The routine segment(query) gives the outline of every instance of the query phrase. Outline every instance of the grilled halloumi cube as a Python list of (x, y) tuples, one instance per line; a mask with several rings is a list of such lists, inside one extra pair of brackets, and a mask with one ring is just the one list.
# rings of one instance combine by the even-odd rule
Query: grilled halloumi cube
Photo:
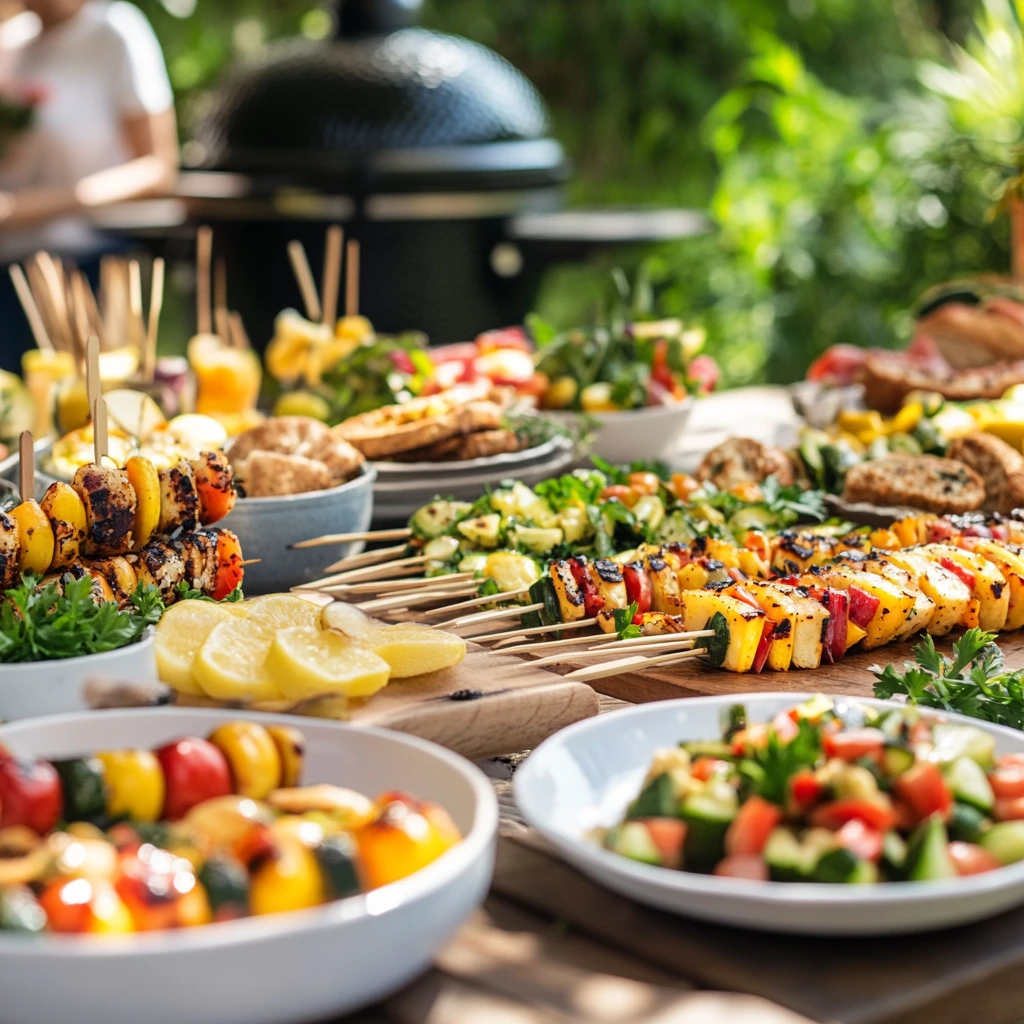
[(568, 562), (564, 560), (558, 560), (551, 563), (549, 573), (553, 583), (563, 622), (571, 622), (583, 619), (585, 615), (584, 600), (582, 593), (575, 581)]
[(674, 614), (680, 610), (680, 587), (675, 573), (660, 554), (651, 553), (646, 555), (644, 559), (644, 567), (647, 572), (652, 584), (652, 610)]
[(729, 671), (745, 672), (751, 669), (763, 629), (765, 613), (747, 603), (714, 591), (690, 591), (685, 596), (684, 626), (687, 631), (705, 629), (714, 614), (720, 612), (725, 618), (729, 628), (729, 642), (722, 667)]
[(608, 559), (596, 559), (590, 565), (590, 578), (594, 583), (599, 594), (604, 600), (603, 610), (622, 609), (628, 606), (626, 590), (621, 566)]
[(777, 538), (772, 564), (772, 568), (779, 573), (788, 573), (805, 571), (814, 565), (821, 564), (831, 559), (834, 554), (835, 543), (833, 538), (803, 532), (789, 531), (781, 531)]
[(698, 590), (707, 586), (709, 582), (709, 571), (705, 566), (696, 561), (692, 561), (679, 569), (676, 574), (678, 583), (681, 591)]
[(830, 619), (828, 611), (820, 604), (810, 597), (794, 596), (797, 613), (792, 664), (793, 668), (816, 668), (820, 666), (823, 655), (823, 642)]
[[(749, 580), (737, 585), (741, 587), (754, 598), (769, 620), (776, 624), (766, 664), (774, 671), (785, 671), (789, 669), (792, 662), (796, 630), (797, 606), (793, 599), (777, 586), (761, 580)], [(732, 596), (729, 589), (724, 592)]]
[(973, 597), (979, 601), (978, 620), (983, 630), (996, 632), (1004, 628), (1007, 617), (1010, 592), (1005, 578), (996, 566), (979, 554), (946, 544), (926, 544), (917, 549), (922, 555), (941, 564), (946, 561), (955, 565), (974, 578)]
[(954, 628), (965, 617), (972, 594), (965, 583), (938, 563), (923, 556), (916, 548), (898, 552), (889, 552), (884, 556), (890, 563), (911, 573), (915, 585), (935, 603), (932, 615), (925, 628), (929, 634), (937, 636), (944, 635)]
[(665, 635), (686, 631), (684, 617), (679, 615), (670, 615), (658, 612), (648, 612), (642, 614), (641, 630), (645, 636)]
[(901, 588), (883, 577), (852, 568), (840, 562), (834, 566), (825, 567), (820, 577), (835, 589), (846, 590), (853, 586), (879, 600), (879, 604), (871, 621), (864, 626), (866, 633), (863, 643), (865, 649), (880, 646), (891, 641), (893, 637), (905, 627), (907, 615), (915, 605), (914, 593)]
[(904, 626), (893, 635), (892, 642), (898, 642), (904, 640), (926, 629), (934, 613), (936, 603), (918, 586), (914, 577), (908, 570), (898, 567), (886, 558), (887, 552), (879, 552), (878, 556), (859, 565), (863, 570), (883, 577), (914, 596), (914, 604), (908, 613)]
[(1024, 558), (1005, 545), (994, 541), (979, 539), (972, 544), (970, 549), (983, 557), (997, 567), (1008, 584), (1009, 592), (1009, 599), (1005, 630), (1015, 630), (1024, 626)]

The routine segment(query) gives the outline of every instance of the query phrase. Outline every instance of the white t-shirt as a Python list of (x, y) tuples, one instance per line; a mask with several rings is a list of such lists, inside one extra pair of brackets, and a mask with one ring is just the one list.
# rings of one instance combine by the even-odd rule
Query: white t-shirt
[[(133, 4), (119, 0), (88, 0), (76, 15), (43, 33), (38, 17), (26, 11), (0, 25), (0, 81), (40, 87), (44, 95), (31, 130), (19, 137), (0, 163), (0, 190), (69, 186), (88, 175), (130, 160), (121, 129), (123, 118), (164, 112), (172, 107), (173, 97), (160, 46), (144, 14)], [(84, 219), (69, 217), (24, 231), (0, 231), (0, 260), (15, 260), (41, 248), (67, 253), (95, 248), (97, 238)]]

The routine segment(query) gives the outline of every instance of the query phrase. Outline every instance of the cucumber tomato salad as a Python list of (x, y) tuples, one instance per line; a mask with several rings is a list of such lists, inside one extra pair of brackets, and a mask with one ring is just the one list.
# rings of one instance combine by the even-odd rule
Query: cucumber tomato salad
[(1024, 859), (1024, 754), (995, 755), (995, 737), (977, 727), (924, 718), (916, 708), (877, 709), (819, 695), (765, 723), (751, 723), (742, 704), (730, 709), (720, 740), (685, 742), (656, 752), (640, 793), (628, 808), (622, 822), (595, 835), (606, 848), (630, 859), (661, 867), (757, 881), (841, 883), (851, 884), (938, 880), (983, 873)]

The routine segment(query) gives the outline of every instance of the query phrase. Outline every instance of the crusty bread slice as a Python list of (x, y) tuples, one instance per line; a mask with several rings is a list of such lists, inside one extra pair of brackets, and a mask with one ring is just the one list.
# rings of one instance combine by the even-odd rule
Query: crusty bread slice
[(1008, 513), (1024, 504), (1024, 456), (1009, 444), (994, 435), (979, 432), (955, 439), (948, 448), (947, 456), (968, 466), (980, 475), (985, 485), (985, 500), (983, 506), (984, 510)]
[(404, 462), (421, 462), (462, 461), (518, 451), (521, 443), (514, 431), (502, 429), (480, 431), (462, 436), (451, 438), (433, 445), (396, 455), (393, 461)]
[(846, 475), (843, 499), (852, 502), (867, 502), (882, 505), (910, 506), (939, 514), (967, 512), (980, 508), (985, 499), (985, 485), (979, 474), (961, 462), (929, 455), (913, 456), (892, 456), (862, 463), (851, 468)]

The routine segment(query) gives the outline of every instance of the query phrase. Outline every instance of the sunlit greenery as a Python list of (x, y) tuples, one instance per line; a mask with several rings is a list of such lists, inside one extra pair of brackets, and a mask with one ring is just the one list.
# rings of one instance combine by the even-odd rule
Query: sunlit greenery
[[(587, 317), (600, 300), (611, 265), (648, 261), (662, 311), (701, 318), (730, 381), (793, 380), (816, 354), (837, 340), (866, 345), (900, 345), (910, 332), (909, 306), (925, 287), (957, 274), (1007, 270), (1006, 224), (989, 214), (1015, 169), (1024, 116), (1024, 44), (1010, 0), (584, 0), (425, 0), (425, 24), (472, 37), (503, 53), (537, 84), (552, 110), (553, 130), (572, 155), (577, 171), (571, 194), (575, 203), (632, 203), (695, 206), (711, 211), (717, 225), (713, 235), (640, 252), (606, 254), (587, 265), (556, 269), (545, 283), (540, 302), (542, 315), (561, 324)], [(181, 19), (167, 12), (192, 0), (139, 0), (164, 41), (185, 127), (202, 107), (203, 92), (229, 60), (257, 51), (264, 41), (290, 32), (322, 37), (331, 27), (325, 12), (305, 0), (199, 0), (195, 14)]]

